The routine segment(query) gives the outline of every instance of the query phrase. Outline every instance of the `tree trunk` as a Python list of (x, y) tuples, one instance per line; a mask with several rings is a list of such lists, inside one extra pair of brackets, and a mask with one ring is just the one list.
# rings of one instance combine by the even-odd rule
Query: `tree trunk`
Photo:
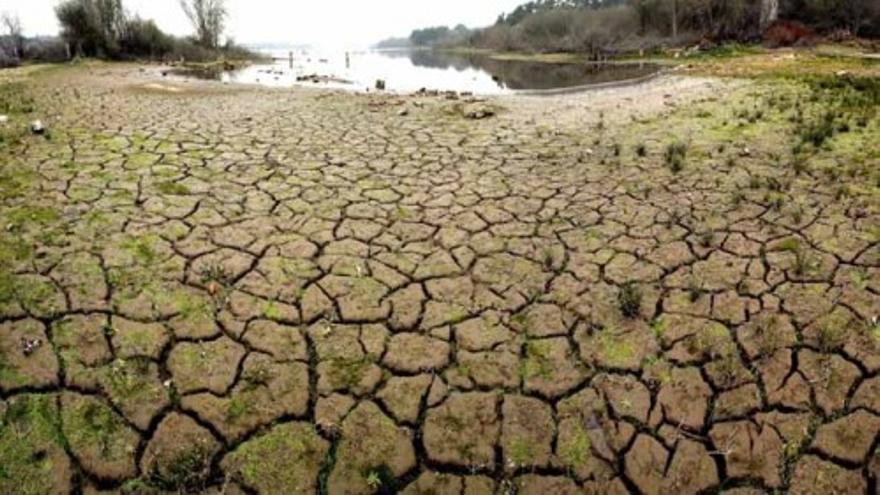
[(761, 7), (760, 29), (763, 31), (778, 19), (779, 9), (779, 0), (762, 0)]
[(672, 0), (672, 35), (673, 39), (677, 39), (678, 35), (678, 27), (677, 4), (677, 0)]

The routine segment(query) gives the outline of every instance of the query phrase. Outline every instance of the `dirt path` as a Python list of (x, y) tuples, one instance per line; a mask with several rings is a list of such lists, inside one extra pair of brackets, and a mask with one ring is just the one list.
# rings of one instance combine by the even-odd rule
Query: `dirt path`
[[(880, 133), (877, 116), (838, 135), (800, 164), (792, 161), (791, 109), (810, 104), (799, 84), (665, 77), (643, 85), (552, 98), (502, 98), (476, 103), (433, 98), (273, 90), (171, 81), (131, 66), (58, 69), (29, 81), (50, 134), (30, 137), (4, 160), (0, 208), (5, 232), (0, 246), (0, 493), (203, 491), (211, 493), (363, 493), (402, 490), (406, 493), (703, 493), (725, 488), (742, 494), (781, 489), (797, 493), (866, 493), (877, 488), (880, 375), (880, 246), (876, 143)], [(496, 109), (499, 115), (477, 121), (462, 117), (470, 104)]]

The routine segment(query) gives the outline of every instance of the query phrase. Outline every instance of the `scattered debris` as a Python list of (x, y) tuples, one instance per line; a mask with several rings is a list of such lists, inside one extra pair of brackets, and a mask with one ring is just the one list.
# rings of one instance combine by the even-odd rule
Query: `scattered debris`
[(20, 346), (22, 351), (25, 356), (29, 356), (38, 350), (42, 345), (42, 339), (34, 339), (22, 338), (20, 342)]
[(341, 78), (325, 75), (311, 74), (309, 75), (302, 75), (296, 77), (297, 82), (309, 82), (317, 84), (318, 83), (328, 83), (349, 84), (353, 84), (352, 81)]

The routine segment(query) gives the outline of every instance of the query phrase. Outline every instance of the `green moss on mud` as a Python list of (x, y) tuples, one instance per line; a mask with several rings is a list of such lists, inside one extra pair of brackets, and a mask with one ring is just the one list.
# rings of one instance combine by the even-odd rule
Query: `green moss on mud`
[(67, 488), (70, 474), (64, 449), (65, 442), (61, 432), (58, 408), (55, 395), (19, 395), (8, 400), (0, 422), (0, 493), (37, 494), (52, 493), (61, 488)]

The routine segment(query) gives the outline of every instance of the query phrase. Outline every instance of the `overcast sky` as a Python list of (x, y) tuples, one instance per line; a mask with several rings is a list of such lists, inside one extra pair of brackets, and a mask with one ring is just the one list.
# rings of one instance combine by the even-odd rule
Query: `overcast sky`
[[(525, 0), (226, 0), (229, 12), (228, 33), (241, 43), (287, 42), (326, 45), (367, 45), (391, 36), (407, 35), (413, 29), (427, 26), (465, 24), (472, 27), (492, 24), (499, 13), (509, 11)], [(0, 12), (6, 11), (19, 14), (27, 35), (56, 34), (59, 28), (53, 10), (60, 0), (0, 0)], [(190, 34), (190, 28), (177, 0), (123, 0), (126, 7), (131, 13), (154, 19), (164, 31), (177, 35)]]

